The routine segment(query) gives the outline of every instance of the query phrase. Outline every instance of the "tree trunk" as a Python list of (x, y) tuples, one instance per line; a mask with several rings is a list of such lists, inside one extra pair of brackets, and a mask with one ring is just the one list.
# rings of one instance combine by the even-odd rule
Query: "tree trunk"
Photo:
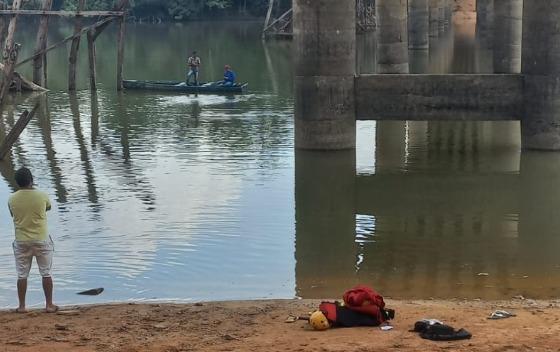
[[(6, 94), (7, 93), (12, 82), (12, 78), (16, 61), (18, 56), (19, 46), (15, 43), (14, 39), (17, 22), (17, 15), (13, 15), (10, 21), (8, 28), (8, 32), (7, 36), (4, 50), (3, 55), (4, 62), (5, 64), (3, 72), (3, 78), (2, 83), (0, 89), (0, 104), (2, 103)], [(22, 4), (22, 0), (14, 0), (12, 7), (13, 10), (19, 10)]]

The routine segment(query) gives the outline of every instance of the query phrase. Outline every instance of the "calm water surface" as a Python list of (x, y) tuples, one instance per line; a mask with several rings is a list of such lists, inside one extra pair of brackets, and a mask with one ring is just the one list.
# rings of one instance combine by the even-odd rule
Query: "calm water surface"
[[(290, 42), (261, 43), (258, 23), (197, 23), (186, 25), (132, 25), (128, 27), (125, 76), (138, 79), (182, 79), (186, 53), (196, 48), (203, 60), (202, 80), (219, 79), (223, 64), (231, 63), (241, 80), (250, 82), (250, 93), (234, 97), (127, 92), (118, 95), (114, 89), (115, 55), (114, 28), (103, 34), (98, 43), (100, 89), (96, 95), (87, 90), (87, 57), (80, 57), (79, 85), (84, 89), (73, 95), (66, 93), (66, 48), (49, 54), (49, 94), (15, 96), (16, 106), (3, 111), (0, 136), (10, 130), (21, 111), (39, 101), (42, 107), (13, 149), (10, 159), (0, 162), (0, 199), (6, 200), (14, 188), (13, 171), (24, 164), (32, 168), (38, 185), (50, 195), (55, 206), (49, 215), (50, 230), (56, 242), (55, 265), (56, 298), (60, 304), (136, 300), (203, 300), (304, 297), (336, 297), (355, 283), (369, 283), (388, 296), (405, 298), (452, 297), (504, 298), (519, 294), (531, 297), (556, 297), (560, 286), (560, 216), (560, 154), (520, 153), (519, 123), (358, 122), (358, 150), (325, 154), (293, 150), (292, 54)], [(491, 51), (476, 43), (473, 32), (461, 28), (435, 42), (430, 52), (411, 52), (411, 72), (491, 72)], [(0, 209), (0, 307), (15, 306), (15, 273), (11, 244), (14, 229), (6, 206)], [(374, 73), (375, 45), (372, 35), (359, 38), (358, 70)], [(39, 305), (43, 299), (36, 267), (30, 279), (29, 303)], [(30, 22), (21, 36), (25, 55), (32, 51), (36, 27)], [(107, 290), (99, 297), (78, 297), (74, 292), (100, 286)], [(65, 37), (73, 28), (63, 24), (50, 32), (51, 42)]]

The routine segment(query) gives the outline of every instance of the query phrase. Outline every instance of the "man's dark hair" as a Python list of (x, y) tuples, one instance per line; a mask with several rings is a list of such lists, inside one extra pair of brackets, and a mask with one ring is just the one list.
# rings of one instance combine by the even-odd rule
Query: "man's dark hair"
[(19, 187), (28, 187), (32, 185), (33, 183), (33, 177), (31, 172), (28, 168), (24, 167), (18, 169), (15, 174), (15, 180)]

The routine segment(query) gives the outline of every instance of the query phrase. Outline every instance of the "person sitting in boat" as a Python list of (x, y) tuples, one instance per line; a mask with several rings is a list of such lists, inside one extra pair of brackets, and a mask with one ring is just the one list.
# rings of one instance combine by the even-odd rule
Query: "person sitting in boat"
[(225, 68), (224, 75), (224, 80), (218, 83), (221, 85), (224, 86), (232, 86), (235, 84), (236, 74), (231, 70), (231, 66), (229, 65), (225, 65), (224, 70)]
[(187, 74), (186, 84), (190, 86), (191, 77), (194, 77), (194, 85), (198, 85), (199, 66), (201, 65), (201, 59), (197, 56), (197, 52), (193, 51), (191, 56), (188, 58), (187, 63), (189, 70)]

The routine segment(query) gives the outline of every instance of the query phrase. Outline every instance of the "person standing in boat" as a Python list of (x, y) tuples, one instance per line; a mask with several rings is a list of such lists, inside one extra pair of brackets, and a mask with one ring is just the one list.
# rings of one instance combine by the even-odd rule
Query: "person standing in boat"
[(231, 66), (226, 64), (224, 68), (224, 79), (221, 83), (221, 85), (226, 86), (232, 86), (235, 84), (236, 74), (231, 70)]
[(190, 86), (191, 77), (194, 77), (194, 85), (198, 85), (199, 68), (201, 64), (201, 59), (197, 56), (197, 52), (193, 51), (191, 56), (188, 58), (187, 63), (189, 70), (187, 74), (186, 84)]

